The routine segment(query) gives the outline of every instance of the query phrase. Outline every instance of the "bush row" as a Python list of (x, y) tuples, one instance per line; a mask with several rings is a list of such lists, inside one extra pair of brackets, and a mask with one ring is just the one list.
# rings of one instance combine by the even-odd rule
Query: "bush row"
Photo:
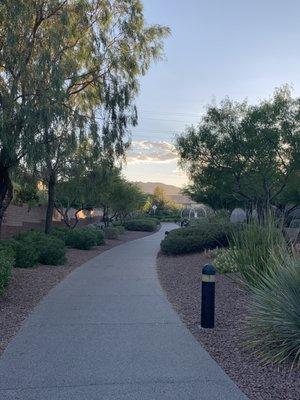
[(65, 245), (77, 249), (88, 250), (94, 246), (101, 245), (105, 243), (103, 230), (92, 227), (88, 227), (90, 228), (82, 229), (56, 228), (52, 232), (52, 236), (56, 237), (64, 241)]
[(145, 231), (152, 232), (156, 230), (158, 225), (156, 221), (149, 219), (141, 220), (143, 219), (137, 219), (133, 220), (129, 220), (124, 223), (125, 229), (126, 229), (130, 231)]
[(232, 232), (233, 227), (230, 223), (222, 222), (218, 223), (218, 222), (213, 223), (203, 222), (203, 223), (174, 230), (169, 233), (161, 243), (161, 249), (164, 253), (177, 255), (203, 251), (207, 249), (211, 249), (222, 246), (227, 246), (229, 238)]

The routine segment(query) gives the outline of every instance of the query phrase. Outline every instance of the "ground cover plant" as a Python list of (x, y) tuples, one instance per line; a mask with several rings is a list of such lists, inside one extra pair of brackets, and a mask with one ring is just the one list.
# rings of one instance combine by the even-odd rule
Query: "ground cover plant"
[(124, 225), (126, 230), (133, 231), (145, 231), (152, 232), (156, 230), (157, 228), (157, 224), (156, 222), (149, 219), (133, 219), (135, 220), (131, 220), (125, 221)]

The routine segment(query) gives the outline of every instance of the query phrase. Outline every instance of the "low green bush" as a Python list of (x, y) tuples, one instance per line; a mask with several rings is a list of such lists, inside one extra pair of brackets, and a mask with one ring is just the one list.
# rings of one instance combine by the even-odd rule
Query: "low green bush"
[(125, 233), (125, 229), (124, 226), (120, 225), (114, 227), (117, 229), (119, 235), (121, 235)]
[(10, 281), (13, 267), (15, 262), (15, 253), (11, 245), (5, 245), (5, 243), (1, 243), (0, 246), (0, 295), (2, 295), (4, 291), (4, 289)]
[(236, 272), (238, 271), (238, 267), (236, 266), (234, 258), (233, 253), (236, 249), (226, 248), (218, 248), (214, 250), (213, 249), (213, 254), (215, 257), (213, 264), (217, 269), (220, 274), (231, 273)]
[(160, 222), (159, 218), (152, 217), (146, 216), (142, 217), (137, 217), (133, 219), (136, 220), (146, 221), (150, 221), (154, 222), (156, 225), (160, 225), (161, 222)]
[(67, 238), (71, 230), (70, 228), (66, 227), (54, 227), (51, 232), (51, 236), (53, 236), (58, 238), (62, 240), (66, 245), (67, 239)]
[(20, 268), (32, 268), (38, 264), (39, 254), (39, 250), (37, 245), (32, 242), (28, 240), (18, 240), (15, 238), (8, 240), (10, 246), (12, 247), (15, 253), (15, 267)]
[(106, 227), (103, 229), (104, 235), (104, 237), (107, 239), (117, 239), (119, 235), (119, 231), (118, 228), (120, 227)]
[(66, 245), (75, 248), (84, 250), (88, 250), (92, 247), (96, 245), (100, 242), (100, 236), (103, 240), (103, 234), (101, 235), (101, 232), (95, 229), (74, 229), (69, 231), (69, 233), (66, 238)]
[[(64, 237), (60, 238), (54, 235), (47, 235), (42, 232), (34, 230), (23, 232), (14, 237), (16, 249), (16, 266), (23, 267), (33, 267), (39, 262), (48, 265), (63, 265), (66, 261), (66, 253)], [(27, 250), (28, 260), (24, 260), (24, 257), (20, 254), (25, 245)]]
[[(293, 367), (300, 367), (300, 259), (288, 258), (285, 252), (279, 259), (275, 256), (271, 257), (275, 267), (260, 279), (250, 292), (250, 297), (248, 305), (248, 314), (245, 322), (244, 333), (243, 337), (248, 347), (266, 363), (272, 363), (281, 364), (287, 360), (291, 361)], [(283, 257), (285, 261), (283, 265), (282, 261)]]
[(129, 220), (124, 223), (125, 229), (132, 231), (147, 231), (152, 232), (156, 230), (157, 228), (157, 223), (149, 219), (145, 220), (138, 219), (134, 220)]
[(58, 238), (49, 236), (44, 239), (40, 244), (39, 249), (39, 256), (38, 261), (43, 264), (50, 265), (63, 265), (66, 261), (66, 249), (64, 241)]
[(161, 250), (167, 254), (186, 254), (196, 252), (200, 252), (209, 249), (226, 246), (228, 245), (228, 239), (231, 234), (233, 228), (230, 223), (225, 223), (205, 223), (194, 226), (186, 227), (174, 230), (169, 233), (161, 243)]
[(90, 234), (92, 232), (92, 234), (94, 237), (94, 245), (99, 246), (105, 244), (105, 237), (104, 233), (102, 229), (96, 228), (98, 229), (85, 229), (91, 232), (88, 233)]

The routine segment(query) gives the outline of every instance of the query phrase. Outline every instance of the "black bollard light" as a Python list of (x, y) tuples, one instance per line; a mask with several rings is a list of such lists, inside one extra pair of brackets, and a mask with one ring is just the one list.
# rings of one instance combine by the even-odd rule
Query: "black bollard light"
[(210, 264), (206, 264), (202, 270), (202, 288), (201, 311), (201, 328), (214, 328), (215, 310), (215, 276), (216, 272), (214, 267)]

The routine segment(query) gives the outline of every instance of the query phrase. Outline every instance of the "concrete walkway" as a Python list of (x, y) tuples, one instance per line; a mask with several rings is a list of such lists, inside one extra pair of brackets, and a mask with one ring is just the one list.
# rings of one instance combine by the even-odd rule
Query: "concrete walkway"
[(175, 224), (165, 224), (162, 230), (154, 235), (118, 246), (98, 256), (75, 271), (48, 294), (27, 320), (0, 360), (0, 400), (6, 400), (201, 400), (247, 400), (242, 393), (187, 330), (166, 300), (156, 276), (155, 260), (164, 231), (172, 229)]

